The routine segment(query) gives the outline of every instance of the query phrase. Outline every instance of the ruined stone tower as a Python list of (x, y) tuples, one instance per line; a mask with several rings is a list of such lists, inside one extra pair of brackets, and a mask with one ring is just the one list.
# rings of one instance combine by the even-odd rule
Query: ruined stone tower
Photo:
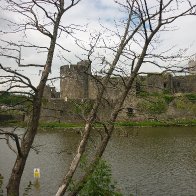
[(64, 100), (71, 99), (88, 99), (89, 97), (89, 76), (91, 73), (91, 66), (89, 61), (87, 60), (85, 61), (81, 61), (75, 65), (67, 65), (61, 66), (60, 71), (61, 80), (60, 81), (60, 97), (64, 99)]

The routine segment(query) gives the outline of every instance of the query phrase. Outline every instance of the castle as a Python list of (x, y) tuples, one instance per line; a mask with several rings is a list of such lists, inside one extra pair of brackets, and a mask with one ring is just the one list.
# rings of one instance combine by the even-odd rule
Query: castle
[[(42, 111), (42, 119), (45, 120), (50, 120), (59, 119), (69, 121), (76, 121), (81, 118), (81, 115), (73, 111), (73, 108), (78, 109), (77, 107), (85, 102), (91, 105), (98, 95), (103, 77), (99, 76), (92, 75), (91, 70), (91, 66), (89, 61), (82, 61), (74, 65), (65, 65), (60, 67), (60, 93), (56, 92), (54, 87), (46, 86), (44, 94), (45, 98), (49, 99), (47, 106)], [(191, 72), (193, 73), (185, 76), (174, 76), (169, 73), (150, 73), (146, 75), (142, 75), (137, 77), (135, 81), (132, 89), (125, 101), (124, 108), (126, 108), (126, 113), (132, 108), (137, 101), (137, 95), (143, 92), (152, 93), (164, 93), (175, 94), (192, 93), (196, 92), (196, 78), (195, 73), (196, 61), (190, 61), (189, 64)], [(100, 115), (104, 118), (109, 115), (114, 103), (118, 100), (120, 93), (124, 87), (124, 82), (126, 82), (128, 78), (116, 77), (112, 77), (108, 85), (105, 90), (104, 100), (111, 102), (110, 106), (103, 104), (101, 110)], [(45, 119), (43, 116), (47, 116)]]
[[(61, 76), (60, 85), (60, 98), (65, 100), (72, 99), (95, 99), (99, 91), (99, 83), (103, 78), (100, 76), (92, 76), (91, 67), (88, 61), (82, 61), (75, 65), (67, 65), (61, 66), (60, 71), (60, 78)], [(187, 93), (196, 92), (196, 78), (195, 74), (184, 76), (173, 76), (168, 73), (163, 74), (157, 73), (150, 73), (144, 76), (138, 76), (133, 87), (133, 92), (138, 93), (139, 91), (152, 92), (157, 92), (180, 93)], [(123, 78), (117, 77), (112, 77), (111, 81), (106, 89), (106, 97), (109, 97), (111, 99), (117, 99), (118, 95), (121, 91), (123, 87)], [(191, 71), (195, 73), (196, 67), (196, 61), (190, 61), (189, 63), (191, 67)], [(126, 78), (124, 78), (124, 81), (126, 81)]]

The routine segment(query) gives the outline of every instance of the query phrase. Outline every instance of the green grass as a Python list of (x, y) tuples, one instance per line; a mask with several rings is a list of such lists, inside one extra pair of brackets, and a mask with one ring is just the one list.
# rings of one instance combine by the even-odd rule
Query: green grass
[[(148, 127), (173, 126), (196, 126), (196, 119), (192, 120), (183, 120), (165, 121), (144, 121), (136, 122), (132, 121), (126, 122), (115, 122), (115, 126), (117, 127), (121, 127), (125, 126), (130, 127)], [(45, 128), (73, 128), (84, 127), (84, 123), (69, 123), (47, 122), (41, 122), (40, 125), (40, 127)], [(100, 127), (100, 124), (97, 124), (94, 126), (99, 127)]]
[(59, 122), (61, 123), (57, 122), (40, 122), (39, 125), (39, 127), (44, 128), (71, 128), (84, 127), (84, 123), (67, 123)]
[[(179, 120), (161, 121), (141, 121), (137, 122), (135, 121), (115, 122), (115, 126), (118, 127), (154, 127), (179, 126), (196, 126), (196, 119), (192, 119), (194, 120)], [(40, 122), (39, 127), (42, 128), (50, 129), (51, 128), (82, 128), (86, 125), (83, 123), (67, 123), (59, 122), (61, 123), (55, 122)], [(21, 127), (26, 127), (26, 123), (22, 122), (18, 122), (13, 120), (12, 121), (0, 122), (0, 126), (11, 126), (16, 127), (14, 126)], [(96, 124), (95, 127), (101, 127), (101, 125), (100, 124)]]
[(153, 127), (174, 126), (196, 126), (196, 119), (192, 119), (194, 120), (182, 120), (166, 121), (147, 121), (133, 122), (129, 121), (131, 122), (116, 122), (115, 124), (117, 127), (120, 126), (135, 127), (133, 126), (140, 127)]

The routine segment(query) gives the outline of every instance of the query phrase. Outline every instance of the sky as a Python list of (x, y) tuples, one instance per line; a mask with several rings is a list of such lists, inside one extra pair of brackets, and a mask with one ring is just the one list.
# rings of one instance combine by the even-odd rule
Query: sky
[[(101, 32), (103, 33), (103, 29), (101, 25), (111, 30), (116, 30), (115, 26), (115, 22), (126, 17), (125, 15), (113, 0), (83, 0), (76, 6), (64, 14), (62, 21), (63, 25), (68, 25), (72, 24), (81, 25), (80, 31), (76, 31), (74, 35), (80, 39), (82, 39), (85, 46), (89, 47), (89, 42), (93, 40), (88, 35), (96, 35)], [(190, 16), (177, 20), (172, 26), (177, 30), (173, 31), (168, 31), (160, 34), (160, 39), (161, 41), (157, 47), (157, 51), (161, 52), (173, 46), (175, 46), (174, 54), (179, 49), (183, 49), (188, 48), (187, 54), (192, 54), (196, 53), (196, 16)], [(60, 66), (70, 63), (77, 63), (81, 59), (86, 58), (84, 50), (83, 50), (77, 46), (74, 39), (66, 36), (61, 36), (58, 42), (71, 52), (62, 51), (60, 48), (56, 47), (55, 55), (51, 77), (59, 76), (59, 72)], [(10, 34), (10, 35), (1, 33), (3, 31), (8, 29), (5, 19), (17, 22), (19, 22), (23, 19), (15, 13), (5, 12), (0, 12), (0, 39), (3, 40), (11, 40), (12, 42), (16, 42), (20, 40), (30, 40), (34, 44), (44, 46), (48, 46), (49, 42), (48, 38), (34, 31), (28, 33), (27, 37), (20, 34)], [(0, 63), (5, 66), (11, 67), (26, 75), (31, 79), (33, 84), (36, 85), (40, 77), (40, 68), (22, 68), (14, 67), (14, 61), (0, 56)], [(45, 64), (46, 54), (44, 51), (37, 53), (31, 48), (29, 49), (22, 49), (22, 55), (23, 63)], [(151, 66), (144, 66), (140, 71), (147, 72), (157, 72), (161, 70)], [(108, 51), (107, 56), (108, 60), (113, 59)], [(0, 0), (0, 6), (4, 7), (4, 0)], [(113, 42), (117, 43), (119, 40), (113, 37)], [(59, 91), (59, 82), (53, 84), (57, 87)], [(119, 33), (123, 29), (119, 26), (118, 26)], [(194, 4), (196, 0), (189, 0)], [(0, 69), (0, 75), (4, 74)], [(111, 38), (108, 33), (108, 39)], [(81, 31), (81, 29), (85, 30), (86, 32)], [(0, 90), (4, 87), (0, 86)], [(148, 2), (152, 3), (154, 0)], [(125, 1), (123, 0), (119, 2)]]

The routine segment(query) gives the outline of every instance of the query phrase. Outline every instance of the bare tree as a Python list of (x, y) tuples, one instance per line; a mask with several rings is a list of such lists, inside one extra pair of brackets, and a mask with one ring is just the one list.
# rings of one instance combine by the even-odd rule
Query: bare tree
[[(9, 12), (22, 19), (19, 21), (15, 21), (5, 18), (0, 20), (12, 27), (12, 29), (5, 29), (1, 32), (6, 37), (3, 39), (1, 39), (1, 49), (0, 56), (14, 60), (18, 66), (14, 71), (12, 64), (11, 67), (0, 65), (0, 69), (5, 73), (1, 78), (1, 84), (6, 86), (4, 91), (9, 91), (13, 93), (21, 93), (21, 89), (24, 89), (26, 94), (31, 95), (32, 107), (31, 115), (28, 126), (21, 140), (21, 144), (19, 144), (18, 138), (15, 133), (10, 133), (1, 131), (1, 134), (4, 134), (13, 137), (16, 142), (17, 150), (18, 148), (17, 155), (7, 187), (7, 195), (19, 195), (19, 188), (20, 182), (28, 155), (37, 132), (44, 89), (49, 75), (51, 71), (54, 55), (56, 45), (65, 51), (69, 51), (59, 44), (58, 45), (57, 39), (64, 33), (71, 35), (76, 26), (72, 24), (69, 26), (62, 26), (61, 21), (64, 13), (79, 3), (81, 0), (72, 0), (68, 1), (60, 0), (45, 0), (39, 1), (35, 0), (29, 1), (25, 0), (5, 0), (1, 7), (2, 13)], [(7, 36), (19, 33), (19, 35), (27, 36), (27, 34), (33, 31), (39, 32), (41, 36), (46, 36), (49, 41), (49, 46), (43, 46), (24, 41), (17, 41), (10, 39), (6, 40)], [(39, 55), (39, 51), (46, 52), (45, 61), (42, 65), (38, 65), (37, 63), (23, 64), (23, 51), (28, 48), (31, 48), (33, 52), (37, 50)], [(18, 67), (29, 67), (30, 66), (42, 68), (40, 82), (37, 87), (33, 86), (31, 80), (26, 76), (17, 71)]]
[[(74, 190), (69, 195), (77, 195), (84, 185), (88, 180), (100, 158), (102, 156), (114, 130), (114, 123), (123, 107), (124, 102), (132, 88), (134, 81), (137, 76), (142, 65), (148, 66), (148, 63), (160, 65), (153, 59), (158, 58), (167, 61), (174, 59), (174, 56), (169, 56), (165, 53), (160, 54), (154, 53), (154, 47), (161, 32), (168, 31), (168, 26), (179, 18), (190, 15), (195, 15), (195, 11), (196, 5), (191, 3), (189, 0), (178, 1), (174, 0), (160, 0), (156, 1), (138, 0), (127, 0), (125, 1), (114, 1), (120, 6), (120, 10), (123, 10), (126, 17), (117, 27), (116, 32), (109, 29), (111, 38), (113, 34), (117, 40), (113, 40), (113, 45), (108, 43), (105, 39), (100, 37), (100, 33), (98, 40), (96, 38), (95, 45), (91, 43), (88, 50), (83, 44), (78, 44), (87, 51), (87, 56), (91, 62), (93, 58), (100, 58), (100, 64), (105, 65), (104, 72), (103, 70), (104, 76), (103, 80), (99, 81), (100, 85), (96, 101), (86, 122), (82, 137), (73, 160), (70, 165), (69, 169), (64, 178), (56, 196), (64, 195), (78, 167), (81, 158), (85, 152), (88, 144), (92, 128), (97, 120), (98, 111), (102, 104), (105, 98), (105, 94), (108, 87), (112, 81), (112, 76), (118, 75), (120, 77), (123, 69), (121, 65), (128, 68), (129, 72), (126, 76), (126, 81), (121, 77), (124, 85), (120, 92), (116, 96), (118, 97), (114, 105), (115, 105), (107, 122), (101, 121), (103, 128), (100, 141), (88, 163), (88, 169), (84, 175), (77, 182)], [(100, 49), (100, 48), (111, 52), (113, 61), (105, 55), (99, 56), (95, 56), (95, 50)], [(124, 29), (124, 31), (119, 31), (120, 27)], [(171, 64), (169, 68), (171, 69)]]

